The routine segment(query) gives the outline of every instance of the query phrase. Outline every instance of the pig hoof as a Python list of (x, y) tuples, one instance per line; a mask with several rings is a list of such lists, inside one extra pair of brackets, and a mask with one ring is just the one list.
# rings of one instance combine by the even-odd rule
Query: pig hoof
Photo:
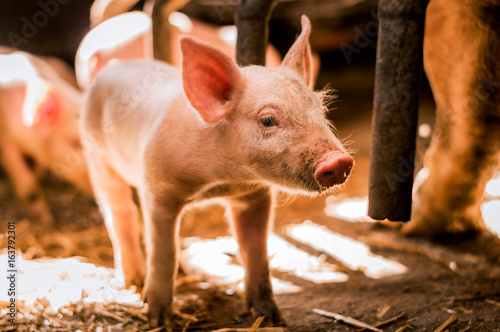
[(278, 327), (285, 327), (287, 326), (285, 321), (279, 313), (276, 315), (271, 316), (273, 317), (266, 317), (261, 325), (263, 326)]
[(134, 279), (126, 279), (125, 282), (125, 286), (126, 288), (130, 288), (132, 286), (136, 286), (139, 293), (143, 288), (144, 287), (144, 283), (142, 279), (136, 278), (132, 278)]
[(157, 327), (161, 325), (166, 326), (170, 326), (173, 317), (172, 304), (172, 299), (171, 295), (167, 294), (162, 294), (162, 289), (157, 288), (146, 285), (144, 292), (144, 302), (147, 303), (148, 319), (149, 323), (151, 327)]
[(143, 288), (144, 286), (145, 274), (145, 270), (143, 269), (136, 269), (134, 270), (125, 272), (125, 284), (126, 288), (128, 288), (133, 285), (135, 285), (138, 289), (139, 290)]
[(277, 313), (272, 315), (271, 319), (272, 325), (268, 325), (270, 326), (281, 327), (285, 327), (287, 326), (285, 321), (282, 317), (278, 311)]
[(148, 313), (148, 317), (149, 325), (153, 328), (159, 327), (161, 325), (166, 327), (170, 327), (171, 325), (172, 319), (172, 315), (171, 310), (165, 309), (158, 307), (149, 306)]
[(261, 325), (264, 326), (286, 326), (284, 319), (283, 319), (277, 306), (273, 301), (255, 301), (252, 303), (250, 315), (255, 319), (262, 316), (266, 316)]
[(406, 236), (415, 237), (440, 237), (446, 235), (472, 237), (485, 231), (484, 223), (481, 218), (479, 221), (465, 218), (446, 218), (441, 215), (437, 215), (433, 218), (426, 218), (422, 217), (412, 218), (409, 223), (405, 224), (400, 231)]

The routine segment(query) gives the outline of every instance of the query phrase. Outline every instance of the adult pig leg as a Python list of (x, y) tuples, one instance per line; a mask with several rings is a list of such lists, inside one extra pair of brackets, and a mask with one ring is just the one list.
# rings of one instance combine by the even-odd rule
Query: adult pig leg
[[(449, 119), (439, 119), (437, 125), (438, 127), (430, 149), (426, 154), (425, 163), (429, 175), (414, 197), (414, 209), (411, 222), (402, 229), (404, 233), (414, 235), (434, 235), (448, 233), (474, 233), (484, 230), (484, 223), (482, 219), (480, 208), (486, 183), (493, 173), (495, 157), (493, 151), (488, 151), (498, 143), (479, 138), (485, 134), (471, 130), (479, 123), (468, 123), (464, 120), (455, 120), (451, 124)], [(450, 141), (459, 137), (462, 142), (457, 147)]]
[(35, 170), (29, 167), (25, 160), (22, 152), (19, 148), (4, 141), (0, 141), (0, 159), (13, 184), (15, 190), (17, 194), (25, 203), (31, 214), (44, 226), (49, 226), (53, 224), (54, 220), (38, 181)]
[(449, 2), (438, 0), (430, 2), (427, 13), (426, 32), (424, 44), (424, 63), (437, 106), (436, 130), (429, 150), (426, 155), (424, 162), (429, 174), (416, 195), (412, 221), (402, 230), (409, 234), (427, 234), (477, 232), (485, 230), (480, 208), (486, 183), (498, 166), (500, 146), (500, 40), (497, 7), (489, 8), (486, 1), (468, 1), (464, 4), (455, 4), (448, 6)]
[(274, 300), (270, 279), (267, 246), (267, 241), (269, 225), (272, 217), (273, 198), (271, 189), (266, 186), (254, 192), (231, 200), (231, 212), (233, 220), (235, 233), (240, 247), (240, 254), (246, 270), (245, 282), (247, 307), (249, 311), (253, 309), (257, 316), (266, 316), (266, 320), (270, 321), (274, 324), (284, 324), (284, 321)]
[(104, 158), (96, 153), (90, 153), (88, 160), (89, 171), (94, 190), (95, 196), (101, 211), (104, 217), (106, 226), (112, 243), (114, 254), (115, 267), (119, 273), (123, 272), (124, 280), (127, 287), (133, 284), (142, 287), (145, 276), (145, 268), (144, 257), (140, 243), (140, 232), (137, 207), (133, 201), (131, 188), (107, 163)]

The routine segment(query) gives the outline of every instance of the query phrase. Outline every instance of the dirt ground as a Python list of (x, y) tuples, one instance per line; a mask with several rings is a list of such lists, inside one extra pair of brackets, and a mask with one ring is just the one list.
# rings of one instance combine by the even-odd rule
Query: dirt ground
[[(319, 255), (318, 251), (288, 238), (283, 229), (286, 225), (310, 220), (331, 230), (367, 244), (373, 253), (400, 262), (408, 268), (407, 273), (378, 279), (367, 278), (361, 271), (352, 270), (331, 257), (326, 261), (337, 265), (349, 277), (346, 282), (316, 284), (286, 273), (273, 271), (273, 275), (302, 287), (299, 293), (277, 295), (277, 301), (290, 331), (360, 331), (359, 328), (314, 314), (313, 309), (317, 308), (354, 318), (372, 325), (397, 317), (379, 328), (386, 331), (500, 331), (500, 244), (497, 238), (485, 235), (478, 238), (420, 239), (402, 237), (398, 232), (398, 225), (386, 226), (373, 223), (353, 223), (327, 216), (324, 211), (326, 197), (289, 199), (280, 196), (274, 228), (275, 232), (313, 255)], [(43, 183), (57, 221), (53, 229), (44, 229), (29, 221), (4, 174), (0, 178), (0, 231), (6, 232), (8, 221), (17, 221), (17, 247), (28, 258), (83, 256), (89, 262), (100, 266), (113, 267), (112, 251), (103, 222), (94, 202), (50, 175)], [(342, 137), (348, 137), (356, 151), (356, 165), (351, 178), (337, 199), (367, 196), (373, 68), (369, 60), (349, 67), (333, 66), (324, 68), (318, 82), (318, 87), (330, 82), (332, 87), (339, 90), (339, 101), (330, 115)], [(180, 298), (196, 293), (202, 301), (179, 308), (185, 313), (193, 315), (199, 319), (186, 327), (184, 331), (209, 331), (225, 327), (244, 327), (234, 319), (244, 310), (244, 303), (240, 293), (232, 294), (219, 285), (200, 290), (197, 283), (183, 282), (178, 291)], [(229, 234), (229, 227), (222, 219), (222, 211), (219, 207), (194, 210), (183, 223), (181, 232), (183, 236), (196, 236), (211, 238)], [(433, 103), (428, 93), (424, 92), (421, 105), (422, 111), (421, 122), (433, 123)], [(427, 139), (420, 139), (419, 158), (428, 143)], [(140, 324), (139, 330), (148, 330), (147, 325), (138, 319)], [(0, 329), (9, 331), (14, 328), (3, 325)], [(29, 325), (43, 330), (42, 324)], [(108, 317), (109, 325), (117, 322)], [(5, 236), (0, 245), (5, 248)], [(186, 279), (186, 275), (181, 272), (180, 277)]]

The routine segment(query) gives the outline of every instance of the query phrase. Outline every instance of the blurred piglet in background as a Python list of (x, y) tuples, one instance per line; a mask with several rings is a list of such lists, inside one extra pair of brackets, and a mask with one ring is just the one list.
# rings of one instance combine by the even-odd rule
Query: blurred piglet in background
[(83, 39), (77, 51), (75, 59), (75, 70), (78, 84), (83, 90), (87, 89), (95, 77), (101, 70), (107, 66), (134, 59), (153, 59), (151, 20), (147, 14), (140, 12), (132, 12), (118, 15), (103, 22), (91, 30)]
[(39, 179), (45, 170), (50, 170), (60, 178), (70, 182), (87, 193), (92, 193), (86, 165), (82, 152), (77, 124), (83, 96), (76, 83), (72, 70), (60, 60), (54, 58), (38, 57), (22, 52), (18, 52), (6, 47), (0, 47), (0, 161), (11, 180), (17, 194), (26, 204), (33, 217), (43, 224), (48, 225), (53, 224), (53, 217), (40, 186)]
[[(150, 16), (143, 12), (134, 11), (129, 13), (123, 13), (112, 17), (99, 24), (86, 35), (78, 49), (75, 60), (75, 68), (78, 84), (82, 89), (86, 89), (97, 75), (104, 67), (133, 59), (153, 59), (152, 22)], [(170, 35), (171, 35), (170, 56), (173, 66), (181, 67), (181, 55), (178, 42), (181, 35), (190, 35), (216, 46), (234, 59), (236, 55), (236, 37), (237, 33), (235, 25), (219, 27), (190, 18), (179, 12), (173, 12), (168, 16)], [(266, 56), (266, 67), (278, 67), (282, 59), (277, 50), (269, 45)], [(319, 68), (319, 62), (318, 57), (314, 57), (313, 66), (313, 74), (315, 78)]]
[[(82, 138), (89, 143), (85, 145), (89, 169), (97, 200), (105, 219), (114, 249), (116, 266), (123, 271), (127, 285), (145, 283), (144, 295), (147, 301), (150, 325), (171, 322), (174, 285), (178, 265), (177, 254), (179, 223), (186, 205), (213, 198), (224, 198), (231, 214), (243, 261), (247, 271), (245, 283), (248, 309), (259, 316), (264, 315), (267, 323), (282, 323), (282, 318), (275, 302), (270, 282), (266, 241), (273, 214), (275, 188), (283, 188), (295, 193), (315, 194), (327, 192), (345, 182), (355, 162), (335, 135), (325, 116), (324, 93), (312, 91), (313, 82), (311, 49), (309, 45), (310, 21), (303, 15), (301, 34), (277, 69), (254, 66), (239, 68), (233, 59), (216, 47), (191, 37), (181, 37), (182, 70), (157, 61), (131, 61), (106, 68), (96, 78), (90, 89), (82, 116)], [(132, 199), (131, 185), (138, 189), (146, 230), (147, 268), (141, 250), (137, 208)]]
[[(51, 57), (41, 57), (0, 46), (0, 161), (12, 182), (18, 196), (24, 201), (33, 217), (45, 225), (51, 225), (54, 220), (39, 183), (40, 178), (44, 171), (49, 170), (88, 194), (92, 193), (78, 128), (78, 120), (83, 102), (83, 93), (80, 88), (85, 89), (94, 75), (108, 63), (138, 58), (150, 58), (152, 52), (150, 43), (150, 19), (144, 13), (127, 14), (125, 19), (115, 19), (103, 23), (101, 29), (91, 31), (81, 45), (75, 63), (78, 82), (72, 69), (59, 59)], [(122, 33), (117, 39), (117, 31)]]

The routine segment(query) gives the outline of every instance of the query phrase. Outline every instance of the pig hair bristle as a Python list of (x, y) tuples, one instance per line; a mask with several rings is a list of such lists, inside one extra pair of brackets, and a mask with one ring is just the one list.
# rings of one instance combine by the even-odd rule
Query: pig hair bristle
[(328, 119), (326, 119), (326, 122), (331, 131), (337, 136), (339, 136), (339, 132), (335, 126), (332, 120)]
[(350, 139), (353, 134), (352, 132), (350, 135), (342, 139), (340, 139), (341, 142), (344, 147), (345, 152), (351, 155), (356, 155), (358, 151), (354, 146), (353, 148), (354, 142), (354, 141)]
[(340, 101), (337, 94), (338, 90), (332, 89), (329, 83), (322, 89), (314, 92), (321, 101), (324, 108), (324, 112), (326, 115), (327, 113), (336, 108), (331, 108), (331, 105), (335, 103)]
[(315, 196), (308, 195), (304, 195), (300, 193), (291, 191), (283, 190), (280, 188), (279, 192), (280, 194), (276, 200), (275, 199), (275, 203), (276, 207), (281, 207), (289, 205), (295, 201), (297, 197), (300, 197), (304, 199), (308, 199), (313, 200), (311, 199)]

